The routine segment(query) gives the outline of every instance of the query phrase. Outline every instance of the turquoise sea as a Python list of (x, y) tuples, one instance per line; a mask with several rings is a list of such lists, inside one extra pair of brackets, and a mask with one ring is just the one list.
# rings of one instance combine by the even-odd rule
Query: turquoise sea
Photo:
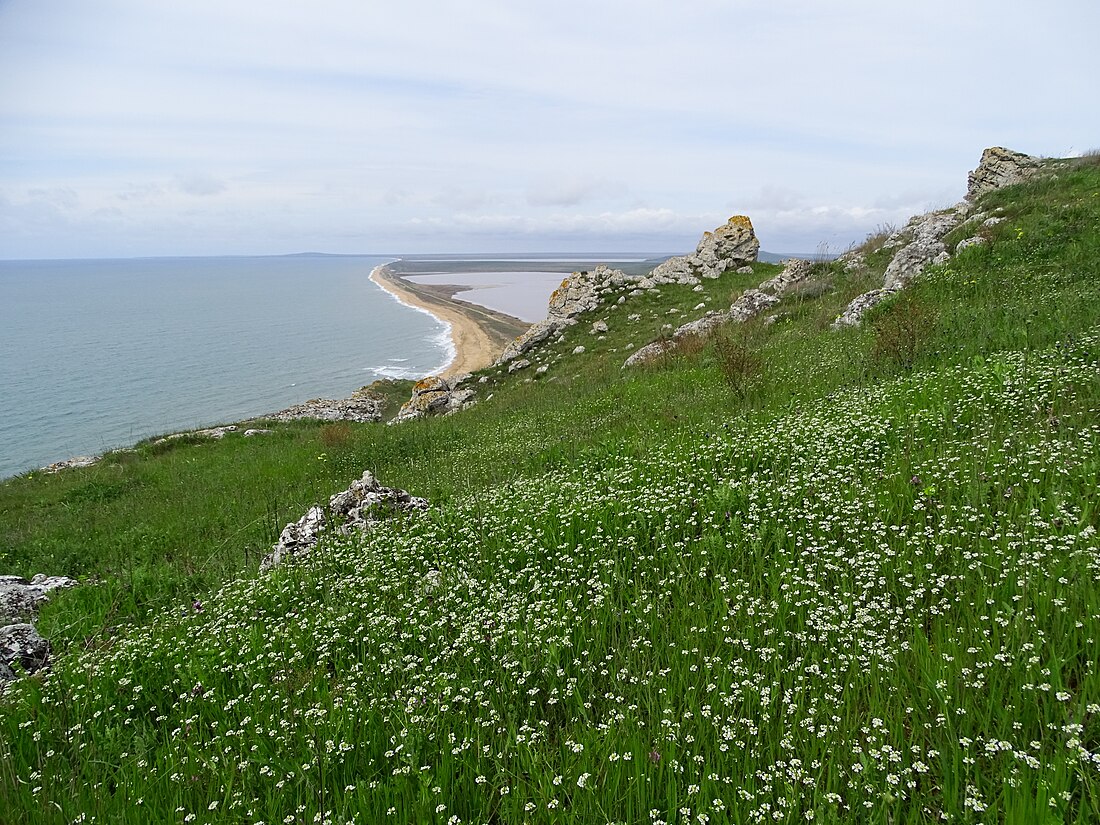
[(278, 410), (317, 397), (340, 398), (381, 377), (418, 377), (438, 370), (452, 358), (448, 328), (431, 315), (402, 304), (368, 279), (372, 268), (391, 259), (379, 257), (285, 256), (281, 257), (183, 258), (104, 260), (0, 261), (0, 479), (76, 455), (97, 454), (156, 434), (233, 421)]

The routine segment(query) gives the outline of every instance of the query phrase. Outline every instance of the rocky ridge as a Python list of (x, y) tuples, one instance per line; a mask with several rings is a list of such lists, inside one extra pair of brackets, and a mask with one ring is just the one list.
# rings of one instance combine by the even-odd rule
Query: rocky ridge
[[(977, 168), (969, 173), (966, 198), (949, 209), (930, 212), (913, 217), (904, 228), (892, 234), (884, 246), (897, 249), (886, 269), (882, 286), (856, 297), (832, 323), (834, 329), (859, 325), (867, 311), (904, 288), (929, 266), (946, 263), (952, 255), (943, 239), (957, 227), (972, 223), (987, 227), (995, 224), (1000, 218), (975, 212), (975, 204), (984, 194), (1006, 186), (1020, 183), (1044, 171), (1046, 167), (1040, 159), (1000, 147), (992, 147), (985, 150)], [(986, 241), (981, 235), (976, 234), (956, 243), (954, 253)], [(847, 266), (859, 266), (863, 262), (859, 252), (851, 252), (838, 259)]]
[(810, 262), (799, 259), (790, 259), (779, 274), (761, 283), (755, 288), (746, 290), (726, 311), (710, 311), (700, 318), (682, 325), (673, 331), (669, 338), (653, 342), (640, 348), (627, 358), (622, 366), (632, 367), (647, 363), (659, 358), (675, 348), (679, 342), (689, 337), (709, 334), (713, 330), (728, 323), (741, 323), (753, 318), (781, 302), (783, 296), (796, 286), (810, 278), (813, 272), (813, 266)]

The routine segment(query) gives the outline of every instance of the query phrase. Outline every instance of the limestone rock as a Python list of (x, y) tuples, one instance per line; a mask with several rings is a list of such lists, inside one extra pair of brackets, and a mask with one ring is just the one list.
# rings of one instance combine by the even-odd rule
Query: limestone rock
[(460, 384), (467, 375), (450, 380), (439, 376), (428, 376), (415, 384), (409, 401), (402, 405), (397, 414), (390, 423), (396, 424), (430, 415), (448, 415), (472, 405), (472, 400), (475, 394), (473, 390), (460, 388)]
[(903, 288), (947, 250), (942, 238), (959, 224), (961, 215), (955, 210), (929, 213), (912, 219), (907, 227), (910, 240), (895, 253), (885, 272), (883, 288), (889, 290), (895, 290)]
[(669, 259), (654, 269), (649, 278), (658, 283), (698, 284), (698, 278), (716, 278), (729, 269), (736, 269), (755, 261), (759, 251), (759, 242), (756, 237), (750, 219), (741, 215), (731, 217), (727, 223), (711, 232), (704, 233), (694, 253)]
[(66, 469), (87, 467), (96, 464), (101, 460), (102, 456), (77, 456), (66, 460), (52, 463), (42, 468), (42, 471), (53, 474)]
[(77, 584), (76, 580), (62, 576), (47, 576), (39, 573), (29, 581), (19, 576), (0, 576), (0, 617), (14, 618), (19, 617), (30, 617), (35, 613), (39, 605), (48, 598), (50, 593), (56, 590), (70, 588)]
[(653, 361), (671, 351), (676, 345), (674, 341), (670, 340), (661, 340), (646, 345), (636, 350), (631, 356), (627, 358), (623, 365), (624, 367), (632, 367)]
[(609, 330), (607, 323), (601, 320), (596, 322), (592, 325), (591, 332), (593, 334), (600, 334), (607, 333)]
[(789, 259), (785, 264), (784, 269), (774, 277), (760, 284), (757, 289), (780, 297), (793, 287), (810, 278), (813, 273), (813, 266), (811, 262), (800, 259)]
[(507, 369), (510, 374), (529, 367), (532, 363), (527, 359), (521, 359), (512, 362)]
[(234, 432), (238, 429), (236, 425), (225, 426), (201, 429), (197, 430), (174, 433), (164, 436), (153, 441), (153, 445), (161, 445), (185, 438), (207, 438), (213, 440), (221, 440), (228, 434)]
[(1038, 158), (1001, 147), (992, 147), (986, 149), (983, 153), (978, 167), (969, 173), (966, 199), (972, 203), (988, 192), (1024, 181), (1038, 172), (1041, 168), (1041, 163)]
[(897, 292), (897, 289), (887, 289), (883, 288), (870, 291), (859, 296), (849, 303), (841, 315), (837, 317), (831, 325), (832, 329), (839, 329), (848, 326), (855, 326), (860, 323), (865, 312), (871, 308)]
[(572, 354), (575, 355), (583, 354), (587, 349), (582, 345), (578, 345), (573, 349)]
[[(601, 264), (590, 271), (571, 273), (550, 297), (547, 318), (531, 327), (522, 335), (509, 344), (496, 362), (497, 366), (510, 362), (562, 331), (566, 327), (578, 324), (578, 317), (603, 305), (603, 292), (635, 284), (642, 280), (642, 276), (633, 276)], [(628, 294), (645, 294), (636, 289)]]
[(688, 336), (699, 336), (706, 335), (731, 320), (728, 312), (710, 311), (697, 320), (687, 323), (676, 329), (672, 336), (675, 341)]
[(959, 241), (955, 248), (955, 253), (957, 254), (966, 249), (975, 246), (983, 245), (989, 242), (984, 237), (978, 236), (972, 236)]
[(28, 673), (33, 673), (41, 669), (47, 664), (50, 651), (49, 642), (39, 635), (32, 625), (23, 623), (0, 627), (0, 661), (5, 667), (5, 671), (0, 674), (0, 679), (10, 673), (14, 676), (16, 671), (12, 666), (16, 665)]
[(363, 423), (376, 422), (382, 420), (384, 402), (376, 397), (366, 388), (362, 388), (345, 399), (314, 399), (260, 418), (269, 420), (286, 421), (302, 419), (313, 419), (327, 421), (349, 421)]
[(744, 292), (731, 307), (728, 316), (730, 320), (737, 322), (743, 322), (748, 320), (780, 302), (780, 298), (770, 293), (757, 289), (749, 289)]
[(702, 277), (715, 278), (728, 269), (735, 268), (756, 260), (760, 246), (749, 218), (745, 216), (732, 216), (724, 226), (718, 228), (711, 233), (705, 233), (698, 245), (694, 256)]
[[(410, 495), (407, 491), (382, 486), (368, 470), (346, 489), (329, 498), (328, 512), (331, 516), (333, 529), (342, 534), (349, 534), (356, 530), (367, 530), (372, 525), (395, 514), (427, 510), (427, 500)], [(301, 519), (286, 526), (280, 536), (279, 541), (261, 563), (260, 570), (268, 570), (290, 559), (308, 552), (316, 545), (325, 529), (329, 527), (329, 517), (321, 506), (312, 506)]]

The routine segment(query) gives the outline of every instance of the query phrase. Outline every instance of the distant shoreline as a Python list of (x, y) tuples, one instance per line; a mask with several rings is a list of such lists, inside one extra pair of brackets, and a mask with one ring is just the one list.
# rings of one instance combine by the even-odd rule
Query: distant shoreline
[(463, 286), (421, 285), (405, 280), (394, 268), (394, 263), (375, 266), (370, 275), (370, 280), (404, 304), (430, 313), (449, 327), (453, 353), (451, 360), (438, 374), (445, 378), (473, 372), (491, 365), (511, 339), (523, 333), (531, 324), (501, 313), (469, 303), (452, 300), (453, 293), (467, 289)]

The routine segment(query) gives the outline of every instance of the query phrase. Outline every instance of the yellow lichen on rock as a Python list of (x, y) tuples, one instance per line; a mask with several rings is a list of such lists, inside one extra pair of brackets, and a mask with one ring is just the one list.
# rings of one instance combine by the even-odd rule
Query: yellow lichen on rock
[(728, 220), (727, 225), (730, 226), (734, 226), (747, 229), (754, 232), (750, 217), (743, 215), (734, 215)]

